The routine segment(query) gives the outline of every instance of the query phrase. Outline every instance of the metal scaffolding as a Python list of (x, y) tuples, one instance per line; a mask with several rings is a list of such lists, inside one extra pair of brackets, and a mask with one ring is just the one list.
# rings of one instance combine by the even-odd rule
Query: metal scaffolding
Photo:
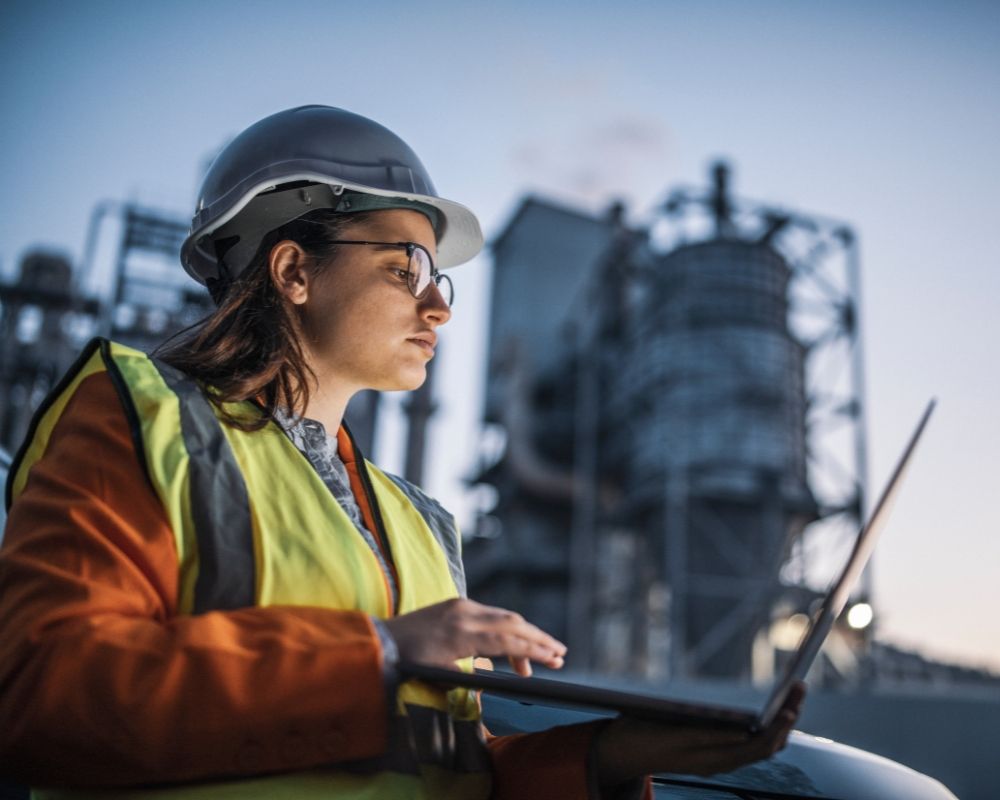
[[(755, 653), (787, 588), (816, 578), (811, 566), (835, 546), (833, 530), (856, 530), (864, 504), (865, 464), (856, 238), (845, 224), (738, 200), (730, 191), (727, 167), (717, 163), (709, 191), (677, 190), (638, 227), (626, 226), (621, 206), (590, 220), (597, 247), (576, 286), (539, 278), (533, 289), (553, 286), (553, 295), (534, 298), (536, 305), (565, 311), (534, 320), (532, 338), (516, 341), (514, 312), (500, 301), (514, 285), (549, 268), (564, 274), (559, 246), (569, 235), (526, 202), (498, 241), (486, 420), (508, 428), (506, 453), (479, 476), (498, 488), (498, 506), (489, 514), (492, 539), (467, 548), (473, 588), (487, 600), (511, 603), (568, 638), (575, 667), (653, 676), (752, 678)], [(548, 587), (515, 577), (548, 562)], [(562, 479), (541, 483), (524, 463), (540, 463)], [(502, 359), (497, 354), (528, 349), (532, 358)], [(496, 409), (520, 410), (516, 428)], [(565, 263), (580, 269), (581, 259), (564, 248)], [(495, 339), (498, 331), (507, 337), (506, 350)], [(545, 512), (531, 510), (546, 500)]]

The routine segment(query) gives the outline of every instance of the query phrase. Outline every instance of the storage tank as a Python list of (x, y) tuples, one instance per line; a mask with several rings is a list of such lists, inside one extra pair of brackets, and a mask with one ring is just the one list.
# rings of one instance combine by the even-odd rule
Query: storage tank
[(815, 512), (806, 477), (806, 397), (804, 383), (805, 348), (788, 332), (788, 286), (792, 271), (784, 258), (764, 243), (722, 238), (679, 247), (659, 259), (627, 325), (626, 350), (613, 403), (620, 409), (629, 409), (626, 437), (631, 514), (644, 519), (647, 532), (660, 540), (672, 605), (670, 631), (678, 669), (686, 673), (684, 659), (695, 658), (698, 673), (737, 676), (749, 667), (751, 642), (761, 619), (732, 623), (733, 634), (705, 641), (714, 625), (748, 604), (763, 609), (790, 541)]
[(702, 488), (735, 495), (756, 493), (760, 474), (777, 475), (784, 499), (794, 505), (809, 496), (806, 480), (804, 348), (787, 330), (787, 289), (791, 271), (784, 259), (767, 245), (725, 239), (684, 246), (664, 256), (658, 270), (660, 277), (648, 290), (629, 327), (628, 346), (632, 355), (622, 366), (622, 398), (640, 412), (630, 436), (633, 487), (660, 493), (663, 479), (669, 470), (697, 471)]

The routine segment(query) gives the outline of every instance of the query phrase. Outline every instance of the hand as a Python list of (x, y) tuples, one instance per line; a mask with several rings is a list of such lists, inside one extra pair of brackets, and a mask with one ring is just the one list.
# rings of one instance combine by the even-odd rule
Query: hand
[(601, 731), (596, 746), (597, 771), (602, 788), (610, 789), (626, 781), (655, 772), (670, 772), (700, 775), (708, 775), (727, 772), (749, 763), (768, 758), (785, 746), (789, 734), (797, 718), (805, 693), (805, 685), (799, 682), (791, 691), (783, 706), (769, 727), (755, 734), (719, 730), (691, 725), (673, 725), (623, 717), (617, 718)]
[(566, 646), (522, 618), (519, 614), (503, 609), (483, 605), (468, 599), (456, 598), (383, 621), (398, 646), (401, 659), (454, 669), (456, 660), (471, 656), (507, 656), (517, 674), (530, 677), (532, 660), (554, 669), (562, 668)]

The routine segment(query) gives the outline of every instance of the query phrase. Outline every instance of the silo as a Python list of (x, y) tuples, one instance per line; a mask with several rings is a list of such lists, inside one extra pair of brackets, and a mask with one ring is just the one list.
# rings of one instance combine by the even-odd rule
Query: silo
[[(787, 586), (806, 581), (810, 558), (844, 531), (856, 530), (864, 491), (864, 426), (856, 295), (858, 259), (855, 236), (843, 222), (736, 199), (729, 193), (725, 165), (714, 165), (712, 188), (675, 188), (642, 226), (633, 228), (621, 212), (593, 218), (529, 197), (496, 240), (489, 376), (484, 421), (503, 430), (505, 446), (481, 467), (474, 480), (493, 486), (496, 495), (465, 552), (471, 595), (520, 611), (568, 638), (573, 668), (649, 678), (767, 678), (776, 661), (762, 630)], [(813, 520), (820, 521), (806, 549), (800, 532)]]
[(789, 542), (815, 512), (806, 477), (804, 348), (788, 331), (788, 286), (792, 271), (783, 257), (766, 244), (733, 238), (718, 238), (679, 247), (658, 259), (648, 284), (629, 321), (615, 406), (630, 410), (625, 428), (629, 455), (628, 475), (631, 515), (659, 544), (670, 603), (671, 664), (675, 673), (740, 677), (749, 673), (751, 644), (768, 605), (767, 600)]

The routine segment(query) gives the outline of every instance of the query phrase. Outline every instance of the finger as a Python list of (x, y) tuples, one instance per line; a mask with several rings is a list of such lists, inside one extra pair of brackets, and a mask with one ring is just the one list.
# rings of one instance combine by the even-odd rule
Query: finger
[(785, 704), (787, 708), (798, 714), (804, 701), (807, 692), (806, 685), (802, 682), (797, 682), (790, 691)]
[(488, 606), (481, 606), (478, 615), (480, 624), (489, 629), (501, 631), (533, 641), (547, 648), (560, 657), (565, 656), (567, 649), (565, 644), (534, 625), (528, 622), (520, 615), (515, 612)]
[(762, 758), (769, 757), (784, 747), (796, 719), (795, 714), (785, 709), (777, 715), (771, 726), (760, 735), (759, 750)]
[(789, 737), (790, 737), (791, 729), (789, 729), (782, 735), (774, 752), (782, 751), (787, 746)]
[(521, 637), (501, 634), (496, 638), (497, 645), (502, 653), (510, 658), (519, 658), (530, 659), (555, 669), (560, 668), (563, 664), (563, 659), (547, 647)]
[(562, 667), (564, 648), (553, 649), (546, 639), (534, 636), (532, 631), (501, 624), (496, 627), (484, 627), (472, 634), (476, 652), (482, 655), (491, 656), (523, 657), (532, 659), (553, 668)]
[(788, 711), (782, 711), (778, 717), (778, 727), (776, 733), (776, 738), (778, 741), (777, 749), (783, 749), (798, 717), (793, 713)]
[(541, 646), (535, 643), (528, 642), (526, 645), (526, 651), (522, 654), (529, 658), (552, 669), (561, 669), (565, 661), (562, 656), (545, 646)]
[(495, 630), (504, 635), (521, 640), (534, 649), (542, 657), (564, 657), (567, 651), (566, 645), (547, 634), (535, 626), (522, 620), (518, 621), (505, 620), (497, 624)]
[(532, 670), (530, 660), (525, 657), (510, 656), (509, 660), (515, 672), (523, 677), (530, 677), (532, 674)]
[(793, 729), (796, 718), (794, 717), (789, 717), (786, 725), (783, 726), (782, 733), (776, 750), (781, 750), (787, 745), (788, 739)]

